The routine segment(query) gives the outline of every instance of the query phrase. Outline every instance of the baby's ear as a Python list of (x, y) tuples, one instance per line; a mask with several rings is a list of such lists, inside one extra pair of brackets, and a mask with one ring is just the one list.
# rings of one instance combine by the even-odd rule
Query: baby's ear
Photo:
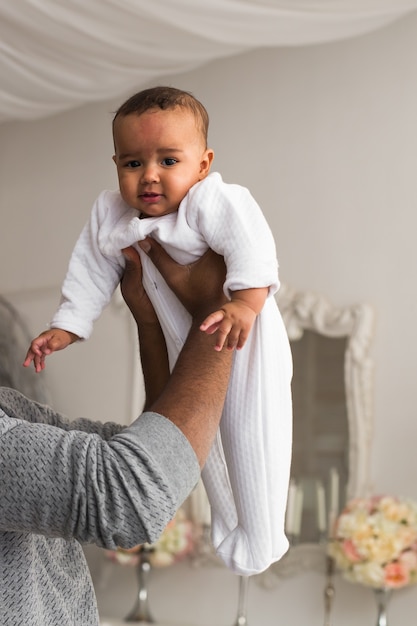
[(214, 151), (211, 149), (207, 148), (204, 153), (202, 159), (200, 163), (200, 180), (201, 180), (206, 177), (210, 170), (214, 157)]

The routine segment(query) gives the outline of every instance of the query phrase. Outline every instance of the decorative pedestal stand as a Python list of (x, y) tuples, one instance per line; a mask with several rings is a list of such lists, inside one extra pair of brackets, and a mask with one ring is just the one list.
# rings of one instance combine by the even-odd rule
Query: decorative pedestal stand
[(247, 603), (249, 583), (250, 577), (246, 576), (239, 576), (239, 588), (238, 607), (238, 611), (237, 618), (233, 626), (248, 626), (247, 615)]
[(392, 594), (392, 590), (388, 589), (375, 589), (374, 591), (377, 603), (378, 616), (377, 619), (376, 626), (388, 626), (387, 617), (387, 607)]
[(150, 558), (149, 557), (152, 550), (142, 547), (139, 556), (140, 560), (137, 566), (138, 586), (137, 596), (135, 604), (131, 612), (127, 616), (124, 621), (132, 623), (152, 624), (156, 623), (150, 612), (148, 597), (148, 585), (151, 568)]

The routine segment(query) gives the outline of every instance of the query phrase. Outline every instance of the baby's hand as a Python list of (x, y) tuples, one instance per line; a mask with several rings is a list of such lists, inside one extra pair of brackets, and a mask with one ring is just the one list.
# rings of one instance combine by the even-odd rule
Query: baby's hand
[(52, 329), (45, 331), (32, 341), (23, 364), (27, 368), (33, 360), (35, 370), (37, 373), (41, 372), (45, 367), (45, 358), (52, 353), (65, 348), (72, 343), (78, 340), (80, 338), (73, 333), (61, 329), (53, 328)]
[(240, 349), (244, 346), (250, 331), (256, 318), (256, 313), (246, 304), (240, 301), (230, 301), (224, 305), (221, 309), (209, 315), (200, 326), (200, 329), (208, 334), (213, 334), (217, 332), (217, 337), (215, 349), (220, 352), (225, 345), (228, 350)]

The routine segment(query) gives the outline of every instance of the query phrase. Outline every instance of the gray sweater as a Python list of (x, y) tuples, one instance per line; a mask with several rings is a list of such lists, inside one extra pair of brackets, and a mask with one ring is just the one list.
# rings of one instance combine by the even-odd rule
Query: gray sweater
[(142, 542), (154, 542), (199, 479), (199, 465), (189, 442), (178, 428), (163, 416), (146, 412), (127, 428), (113, 423), (104, 424), (83, 419), (71, 421), (47, 407), (31, 401), (15, 390), (0, 387), (0, 626), (97, 626), (99, 622), (94, 590), (80, 543), (94, 543), (104, 548), (131, 547)]

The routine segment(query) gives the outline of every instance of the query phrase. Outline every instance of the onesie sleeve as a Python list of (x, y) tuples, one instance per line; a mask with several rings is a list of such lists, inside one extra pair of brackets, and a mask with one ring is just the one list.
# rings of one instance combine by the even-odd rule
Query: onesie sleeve
[[(67, 431), (45, 423), (31, 423), (0, 410), (0, 530), (40, 534), (49, 537), (73, 538), (109, 549), (120, 547), (128, 548), (143, 542), (154, 542), (198, 481), (200, 471), (195, 453), (183, 433), (169, 420), (156, 413), (144, 413), (132, 424), (106, 441), (98, 435), (74, 430)], [(17, 397), (15, 414), (24, 409)]]
[(120, 257), (114, 258), (106, 256), (101, 252), (99, 244), (99, 234), (101, 229), (105, 229), (114, 222), (115, 216), (111, 202), (113, 192), (104, 191), (99, 196), (93, 206), (89, 220), (85, 225), (76, 243), (71, 256), (66, 276), (62, 286), (60, 304), (49, 326), (74, 333), (83, 339), (88, 339), (92, 333), (93, 323), (100, 315), (109, 302), (114, 291), (119, 282), (123, 272), (123, 265), (120, 261)]
[(273, 294), (279, 289), (278, 268), (274, 238), (267, 222), (259, 206), (247, 188), (238, 185), (224, 183), (219, 173), (214, 173), (190, 190), (190, 200), (189, 205), (193, 210), (191, 227), (198, 229), (213, 250), (224, 256), (227, 272), (224, 288), (226, 295), (230, 296), (231, 291), (250, 288), (269, 287), (269, 295)]

